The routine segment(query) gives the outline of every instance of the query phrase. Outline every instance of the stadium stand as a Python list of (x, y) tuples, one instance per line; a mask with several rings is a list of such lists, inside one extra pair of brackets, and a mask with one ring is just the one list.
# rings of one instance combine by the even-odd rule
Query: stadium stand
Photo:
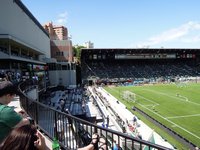
[(105, 83), (103, 84), (112, 83), (129, 82), (134, 83), (139, 81), (143, 82), (169, 82), (174, 81), (182, 77), (194, 77), (199, 75), (198, 70), (199, 72), (199, 50), (197, 49), (151, 49), (90, 49), (82, 49), (82, 78), (84, 82), (93, 81), (95, 80), (96, 83)]

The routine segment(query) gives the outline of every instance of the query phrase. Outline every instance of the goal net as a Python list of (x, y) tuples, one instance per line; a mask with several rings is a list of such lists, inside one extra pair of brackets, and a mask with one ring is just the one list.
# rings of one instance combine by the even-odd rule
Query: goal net
[(136, 97), (135, 93), (128, 91), (123, 91), (122, 95), (121, 95), (124, 100), (130, 101), (134, 101), (135, 102), (136, 101)]

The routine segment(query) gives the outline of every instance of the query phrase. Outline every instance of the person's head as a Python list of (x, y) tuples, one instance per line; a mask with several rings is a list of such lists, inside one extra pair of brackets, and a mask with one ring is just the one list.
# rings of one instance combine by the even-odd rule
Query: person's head
[(7, 104), (11, 102), (11, 101), (14, 97), (17, 92), (17, 90), (16, 86), (15, 86), (9, 81), (4, 81), (0, 83), (0, 103), (5, 104)]
[(5, 138), (1, 144), (0, 149), (3, 150), (33, 150), (37, 150), (37, 149), (34, 145), (34, 141), (37, 141), (37, 137), (36, 132), (37, 134), (37, 129), (32, 125), (25, 125), (18, 128), (13, 129), (9, 135)]

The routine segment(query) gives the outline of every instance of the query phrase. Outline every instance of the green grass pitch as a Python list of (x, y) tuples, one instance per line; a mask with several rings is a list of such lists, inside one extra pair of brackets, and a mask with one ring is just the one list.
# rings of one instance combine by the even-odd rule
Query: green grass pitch
[[(138, 107), (148, 114), (164, 124), (184, 137), (196, 145), (200, 147), (200, 84), (187, 83), (186, 85), (166, 84), (156, 85), (134, 86), (107, 87), (105, 87), (106, 90), (126, 105), (130, 110), (134, 106)], [(123, 98), (124, 93), (126, 90), (135, 94), (135, 99), (131, 100), (127, 100)]]

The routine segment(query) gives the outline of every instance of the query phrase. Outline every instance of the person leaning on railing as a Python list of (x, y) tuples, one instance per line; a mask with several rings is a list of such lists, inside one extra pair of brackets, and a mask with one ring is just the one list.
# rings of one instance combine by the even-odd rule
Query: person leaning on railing
[(17, 112), (15, 111), (13, 107), (7, 106), (14, 98), (15, 94), (17, 94), (17, 87), (16, 87), (9, 81), (4, 81), (0, 83), (0, 142), (10, 133), (13, 128), (20, 127), (24, 125), (30, 124), (30, 122), (28, 118), (26, 117), (23, 118), (23, 114), (24, 112), (20, 110)]
[(92, 140), (91, 143), (84, 147), (76, 149), (79, 150), (107, 150), (106, 140), (102, 137), (98, 137), (100, 136), (96, 133), (95, 132), (92, 136)]

